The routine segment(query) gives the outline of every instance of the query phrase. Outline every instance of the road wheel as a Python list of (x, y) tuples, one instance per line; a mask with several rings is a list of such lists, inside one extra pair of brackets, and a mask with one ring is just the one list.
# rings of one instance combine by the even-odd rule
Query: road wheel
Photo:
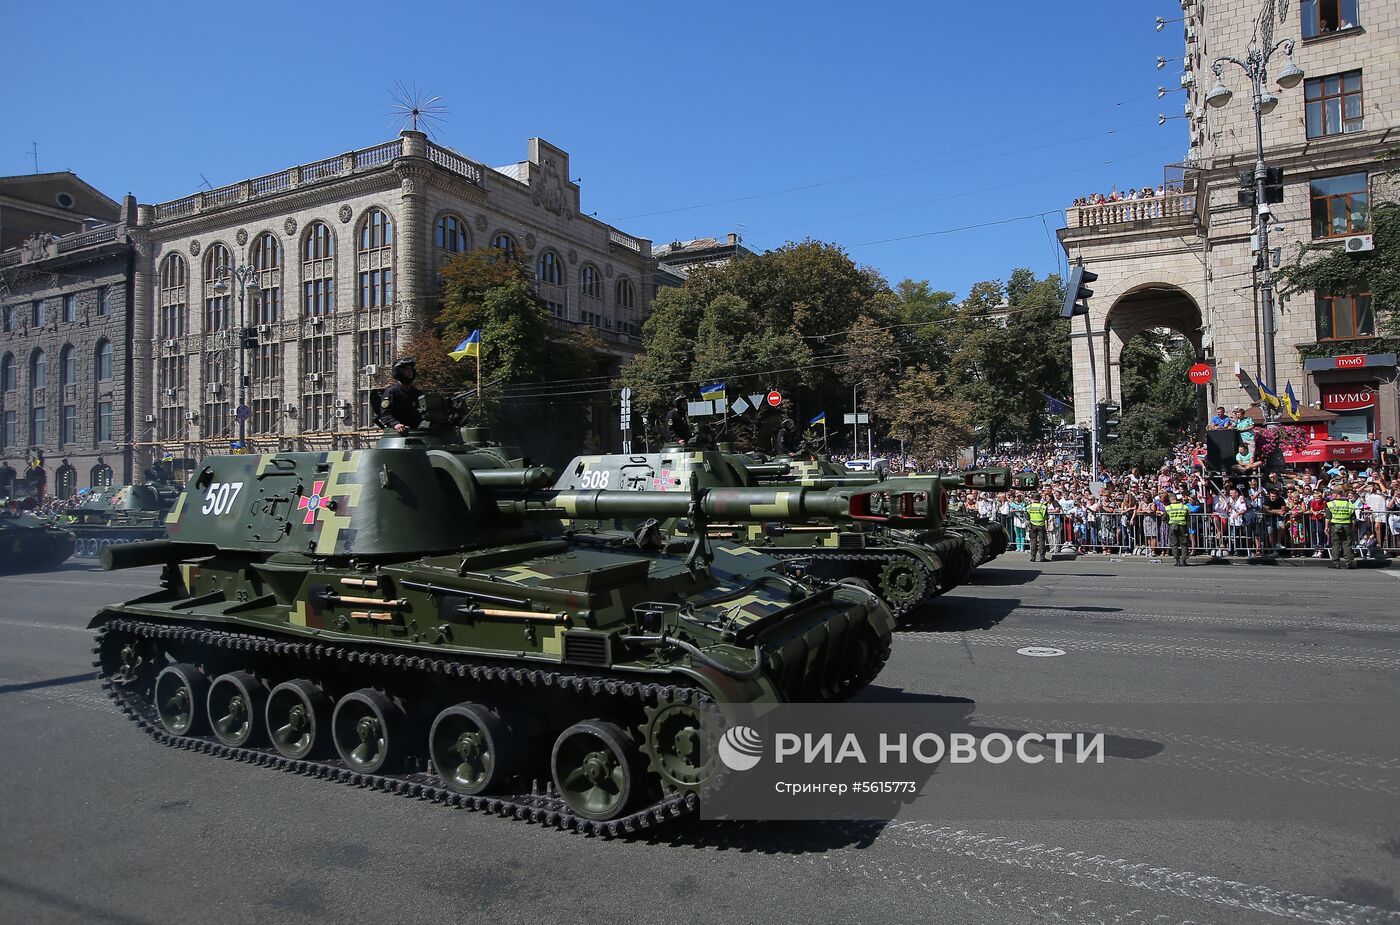
[(212, 682), (207, 699), (209, 724), (215, 736), (224, 744), (237, 747), (255, 747), (261, 743), (265, 729), (263, 722), (266, 692), (256, 677), (251, 672), (239, 671), (221, 675)]
[(902, 617), (925, 600), (929, 594), (932, 583), (927, 570), (922, 564), (911, 559), (899, 557), (888, 560), (881, 568), (879, 578), (879, 593), (889, 605), (896, 617)]
[(520, 747), (495, 711), (474, 703), (466, 702), (445, 708), (433, 722), (429, 734), (429, 753), (434, 767), (449, 789), (466, 794), (502, 792), (514, 777), (519, 765)]
[(637, 746), (617, 724), (596, 719), (583, 721), (566, 728), (555, 741), (551, 757), (551, 771), (555, 785), (570, 807), (581, 816), (596, 821), (612, 820), (625, 814), (639, 788), (639, 767)]
[(154, 701), (158, 717), (162, 725), (170, 734), (183, 737), (201, 735), (205, 730), (206, 717), (203, 708), (209, 686), (208, 680), (198, 668), (186, 663), (175, 663), (164, 668), (157, 676), (154, 691)]
[(331, 709), (328, 699), (310, 680), (296, 679), (277, 685), (268, 696), (265, 711), (266, 727), (270, 740), (277, 751), (286, 757), (299, 760), (319, 756), (329, 750)]
[(407, 731), (407, 718), (402, 710), (380, 691), (366, 687), (343, 697), (336, 704), (332, 719), (332, 733), (337, 751), (351, 769), (366, 774), (389, 773), (398, 770)]

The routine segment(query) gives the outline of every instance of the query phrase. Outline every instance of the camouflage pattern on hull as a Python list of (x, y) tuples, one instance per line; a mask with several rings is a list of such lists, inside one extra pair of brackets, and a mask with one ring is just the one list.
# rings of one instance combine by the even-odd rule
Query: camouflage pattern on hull
[(0, 510), (0, 573), (12, 573), (48, 570), (57, 567), (70, 557), (74, 550), (74, 538), (67, 531), (56, 528), (33, 516)]

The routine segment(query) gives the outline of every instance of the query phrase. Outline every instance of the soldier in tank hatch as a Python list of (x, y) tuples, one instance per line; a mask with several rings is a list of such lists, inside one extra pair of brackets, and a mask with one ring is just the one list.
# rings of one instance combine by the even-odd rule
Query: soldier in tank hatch
[(692, 432), (687, 413), (685, 396), (677, 395), (673, 402), (671, 409), (667, 413), (665, 422), (667, 441), (673, 443), (684, 446), (692, 439)]
[(381, 398), (379, 419), (384, 426), (401, 434), (421, 426), (422, 416), (418, 406), (418, 399), (423, 393), (412, 384), (416, 377), (416, 363), (413, 357), (404, 357), (394, 362), (391, 372), (394, 382), (384, 390)]

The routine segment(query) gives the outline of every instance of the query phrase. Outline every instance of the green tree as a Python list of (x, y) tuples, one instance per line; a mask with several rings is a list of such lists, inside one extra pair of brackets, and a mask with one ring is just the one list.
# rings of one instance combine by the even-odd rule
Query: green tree
[(1105, 467), (1123, 469), (1139, 466), (1145, 471), (1156, 470), (1172, 452), (1177, 442), (1177, 435), (1167, 423), (1168, 410), (1149, 401), (1130, 407), (1121, 418), (1120, 439), (1100, 449), (1100, 460)]
[(937, 373), (921, 369), (903, 378), (887, 406), (887, 416), (890, 437), (902, 441), (914, 451), (912, 455), (928, 465), (952, 456), (957, 449), (971, 442), (973, 409), (966, 401), (956, 398)]

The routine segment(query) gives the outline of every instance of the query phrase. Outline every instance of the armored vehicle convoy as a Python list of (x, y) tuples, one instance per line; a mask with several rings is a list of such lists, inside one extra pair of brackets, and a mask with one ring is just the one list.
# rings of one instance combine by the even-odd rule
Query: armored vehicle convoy
[(69, 558), (74, 550), (74, 538), (67, 531), (57, 528), (32, 515), (0, 508), (0, 573), (39, 571), (55, 568)]
[[(742, 543), (773, 557), (800, 562), (810, 573), (832, 580), (851, 578), (866, 582), (884, 599), (898, 620), (907, 617), (936, 594), (958, 583), (969, 568), (962, 542), (940, 530), (947, 499), (935, 479), (906, 479), (880, 483), (869, 479), (858, 484), (829, 479), (819, 484), (763, 484), (763, 479), (776, 478), (785, 465), (761, 465), (748, 458), (714, 450), (669, 446), (656, 453), (578, 456), (564, 468), (554, 487), (561, 490), (604, 488), (646, 493), (685, 493), (692, 479), (702, 486), (736, 490), (793, 493), (877, 488), (928, 499), (924, 515), (892, 521), (883, 517), (837, 519), (817, 515), (798, 519), (774, 516), (764, 509), (756, 509), (754, 518), (717, 520), (706, 525), (709, 537)], [(682, 534), (693, 533), (693, 526), (682, 520), (667, 524)], [(613, 525), (633, 525), (627, 519)]]
[[(886, 660), (894, 621), (885, 605), (865, 587), (817, 580), (746, 547), (708, 541), (704, 526), (710, 519), (830, 517), (897, 523), (920, 517), (928, 498), (868, 486), (829, 492), (784, 489), (704, 490), (645, 497), (630, 492), (541, 490), (551, 475), (497, 448), (441, 430), (387, 438), (370, 450), (214, 457), (202, 461), (167, 518), (168, 539), (107, 547), (104, 567), (163, 564), (160, 590), (101, 611), (93, 620), (99, 676), (121, 709), (158, 741), (179, 747), (589, 832), (630, 832), (694, 810), (715, 773), (714, 716), (728, 704), (845, 698), (869, 683)], [(644, 517), (636, 532), (559, 532), (558, 517)], [(655, 529), (657, 518), (687, 518), (698, 530), (693, 540), (674, 542)]]
[(64, 512), (58, 519), (60, 524), (74, 535), (76, 542), (75, 555), (79, 558), (99, 558), (102, 549), (109, 545), (157, 539), (165, 535), (164, 519), (180, 493), (180, 486), (172, 482), (153, 482), (143, 484), (116, 486), (94, 489), (79, 506)]

